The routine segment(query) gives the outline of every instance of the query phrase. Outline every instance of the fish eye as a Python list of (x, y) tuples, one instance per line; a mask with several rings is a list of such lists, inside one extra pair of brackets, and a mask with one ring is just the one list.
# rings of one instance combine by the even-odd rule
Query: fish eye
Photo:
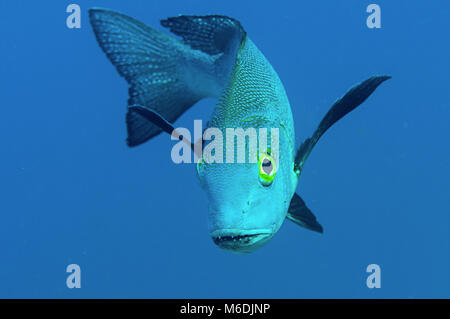
[(275, 177), (276, 173), (276, 165), (275, 161), (272, 156), (266, 153), (261, 153), (259, 156), (259, 177), (260, 181), (263, 186), (270, 186), (272, 183)]
[(202, 158), (200, 159), (199, 159), (196, 166), (197, 170), (197, 174), (199, 178), (202, 174), (203, 168), (204, 170), (205, 162), (203, 158)]

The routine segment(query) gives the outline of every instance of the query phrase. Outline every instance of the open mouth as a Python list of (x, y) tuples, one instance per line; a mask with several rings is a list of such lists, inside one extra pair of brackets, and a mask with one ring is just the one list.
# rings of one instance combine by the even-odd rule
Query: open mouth
[(248, 252), (252, 251), (261, 246), (271, 238), (272, 234), (270, 230), (262, 229), (249, 230), (229, 229), (220, 229), (222, 230), (217, 230), (211, 233), (211, 237), (215, 244), (219, 246), (220, 248), (237, 252)]

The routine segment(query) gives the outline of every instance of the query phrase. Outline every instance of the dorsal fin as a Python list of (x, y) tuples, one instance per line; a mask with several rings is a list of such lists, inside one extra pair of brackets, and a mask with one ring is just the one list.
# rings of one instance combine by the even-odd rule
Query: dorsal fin
[(197, 16), (181, 15), (177, 17), (171, 17), (161, 21), (161, 25), (170, 29), (171, 32), (182, 37), (183, 41), (193, 49), (200, 50), (208, 54), (213, 55), (228, 52), (235, 49), (235, 44), (240, 44), (245, 37), (246, 34), (239, 21), (225, 16), (217, 15)]

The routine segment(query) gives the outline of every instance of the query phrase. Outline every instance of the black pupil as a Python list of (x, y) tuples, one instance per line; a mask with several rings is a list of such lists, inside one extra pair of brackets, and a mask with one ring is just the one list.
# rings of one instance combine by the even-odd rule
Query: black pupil
[(268, 175), (270, 175), (273, 169), (272, 164), (272, 163), (269, 159), (265, 158), (262, 163), (262, 168), (264, 172)]

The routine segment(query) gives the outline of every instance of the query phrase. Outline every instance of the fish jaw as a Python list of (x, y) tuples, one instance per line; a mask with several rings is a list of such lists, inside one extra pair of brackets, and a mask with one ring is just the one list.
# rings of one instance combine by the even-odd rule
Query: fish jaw
[(272, 229), (219, 229), (209, 233), (213, 241), (219, 248), (236, 253), (250, 253), (258, 249), (264, 245), (272, 238), (274, 234)]

